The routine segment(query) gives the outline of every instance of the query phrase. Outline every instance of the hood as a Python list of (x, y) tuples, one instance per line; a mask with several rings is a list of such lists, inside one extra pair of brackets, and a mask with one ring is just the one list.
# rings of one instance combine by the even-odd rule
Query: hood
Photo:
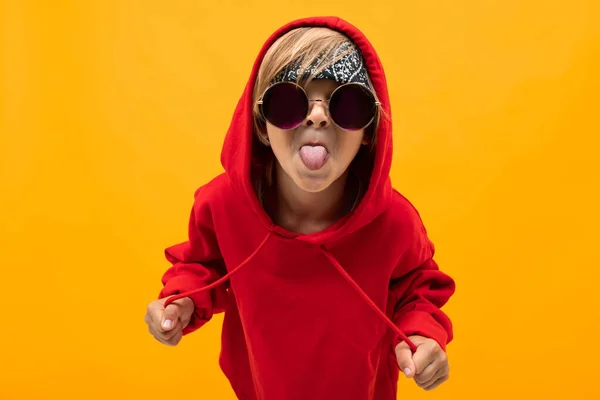
[[(389, 174), (392, 158), (392, 138), (391, 109), (383, 67), (379, 58), (370, 42), (356, 27), (337, 17), (312, 17), (293, 21), (280, 28), (271, 35), (261, 49), (254, 63), (250, 77), (236, 108), (224, 141), (221, 156), (221, 162), (235, 190), (247, 199), (247, 202), (262, 224), (270, 230), (276, 230), (279, 234), (313, 243), (323, 244), (355, 231), (368, 224), (388, 208), (391, 202), (392, 188)], [(288, 232), (274, 224), (261, 205), (255, 193), (251, 178), (251, 167), (253, 147), (256, 143), (253, 137), (253, 91), (259, 68), (268, 49), (280, 37), (289, 31), (301, 27), (325, 27), (341, 32), (351, 39), (361, 51), (375, 91), (388, 118), (381, 118), (377, 130), (374, 163), (368, 187), (359, 205), (347, 217), (323, 231), (318, 233), (307, 235)]]

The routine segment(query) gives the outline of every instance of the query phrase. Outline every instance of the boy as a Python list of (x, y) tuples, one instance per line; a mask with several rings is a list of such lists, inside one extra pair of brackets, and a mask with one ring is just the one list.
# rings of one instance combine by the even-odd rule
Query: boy
[(448, 363), (444, 348), (452, 339), (452, 324), (441, 308), (455, 291), (454, 280), (440, 271), (433, 258), (434, 250), (415, 208), (391, 186), (389, 175), (392, 155), (392, 138), (389, 101), (383, 69), (374, 49), (359, 30), (337, 17), (296, 20), (276, 31), (265, 44), (256, 61), (250, 80), (238, 105), (225, 140), (221, 158), (226, 172), (197, 190), (189, 225), (189, 240), (165, 250), (172, 267), (165, 272), (159, 299), (150, 304), (146, 318), (150, 331), (160, 342), (173, 345), (211, 319), (214, 313), (225, 312), (220, 364), (239, 399), (356, 399), (395, 400), (399, 368), (425, 389), (433, 389), (448, 378)]

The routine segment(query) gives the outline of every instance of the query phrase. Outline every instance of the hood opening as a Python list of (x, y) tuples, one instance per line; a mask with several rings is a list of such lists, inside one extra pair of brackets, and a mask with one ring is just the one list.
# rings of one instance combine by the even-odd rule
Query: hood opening
[(360, 203), (343, 224), (336, 224), (321, 232), (309, 235), (308, 241), (325, 244), (357, 230), (371, 222), (387, 209), (391, 203), (392, 189), (389, 173), (392, 156), (392, 128), (389, 96), (383, 67), (375, 50), (363, 33), (349, 23), (337, 17), (314, 17), (293, 21), (280, 28), (269, 37), (261, 49), (255, 61), (245, 89), (238, 103), (225, 139), (221, 155), (221, 161), (234, 189), (244, 198), (263, 226), (269, 230), (273, 222), (264, 209), (259, 199), (261, 193), (267, 183), (257, 178), (264, 174), (266, 168), (273, 168), (274, 158), (271, 149), (260, 142), (255, 133), (256, 127), (254, 117), (255, 104), (254, 93), (260, 67), (268, 50), (280, 37), (297, 28), (308, 27), (325, 27), (340, 33), (350, 40), (360, 52), (373, 90), (376, 94), (381, 106), (373, 151), (368, 151), (368, 145), (363, 147), (351, 165), (353, 172), (359, 175), (366, 190)]

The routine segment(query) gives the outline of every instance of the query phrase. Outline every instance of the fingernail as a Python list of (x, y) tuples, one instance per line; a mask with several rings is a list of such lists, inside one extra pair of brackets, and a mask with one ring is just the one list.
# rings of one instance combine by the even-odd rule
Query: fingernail
[(406, 376), (408, 377), (411, 372), (410, 368), (405, 368), (403, 371)]
[(162, 322), (164, 323), (162, 324), (164, 328), (171, 328), (172, 324), (172, 321), (170, 320), (166, 320)]

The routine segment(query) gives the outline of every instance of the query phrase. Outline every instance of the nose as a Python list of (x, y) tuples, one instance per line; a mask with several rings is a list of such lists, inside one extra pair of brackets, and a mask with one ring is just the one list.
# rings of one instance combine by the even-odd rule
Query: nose
[(323, 128), (327, 128), (330, 122), (328, 114), (326, 108), (326, 103), (321, 100), (311, 100), (312, 106), (308, 115), (305, 121), (305, 125), (309, 127)]

